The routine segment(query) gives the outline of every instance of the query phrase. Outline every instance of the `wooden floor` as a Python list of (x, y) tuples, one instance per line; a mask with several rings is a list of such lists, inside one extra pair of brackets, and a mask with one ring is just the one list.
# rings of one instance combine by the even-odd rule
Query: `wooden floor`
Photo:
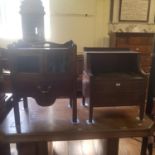
[[(101, 140), (82, 140), (80, 141), (70, 141), (54, 142), (53, 145), (53, 149), (54, 155), (105, 155), (104, 152), (102, 145), (105, 143), (105, 140), (99, 141)], [(125, 139), (121, 139), (119, 145), (119, 155), (136, 155), (140, 154), (140, 151), (141, 139), (135, 138), (123, 138)], [(16, 150), (16, 146), (15, 144), (11, 144), (11, 155), (18, 155), (17, 151)], [(155, 147), (153, 150), (153, 155), (155, 155)], [(49, 142), (49, 146), (51, 145)]]

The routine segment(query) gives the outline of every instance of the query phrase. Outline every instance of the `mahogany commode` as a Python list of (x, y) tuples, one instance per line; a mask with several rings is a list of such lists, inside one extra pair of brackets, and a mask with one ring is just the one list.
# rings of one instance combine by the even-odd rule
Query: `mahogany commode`
[(85, 51), (84, 65), (83, 80), (83, 92), (84, 102), (88, 103), (89, 107), (89, 123), (93, 123), (93, 108), (98, 107), (124, 106), (134, 106), (136, 105), (140, 107), (140, 112), (139, 116), (142, 121), (144, 115), (145, 99), (147, 87), (147, 76), (142, 73), (139, 66), (139, 53), (130, 51), (93, 51), (87, 50), (89, 51)]
[(73, 115), (72, 119), (75, 124), (77, 121), (76, 95), (76, 64), (75, 66), (76, 60), (76, 45), (72, 43), (72, 44), (63, 47), (45, 48), (36, 48), (38, 47), (32, 48), (33, 47), (27, 48), (10, 48), (5, 52), (8, 52), (10, 67), (11, 75), (12, 90), (14, 101), (15, 116), (17, 124), (20, 124), (19, 116), (19, 112), (18, 101), (22, 98), (31, 97), (35, 98), (38, 104), (42, 106), (49, 106), (55, 102), (56, 98), (65, 97), (69, 98), (71, 105), (73, 109)]

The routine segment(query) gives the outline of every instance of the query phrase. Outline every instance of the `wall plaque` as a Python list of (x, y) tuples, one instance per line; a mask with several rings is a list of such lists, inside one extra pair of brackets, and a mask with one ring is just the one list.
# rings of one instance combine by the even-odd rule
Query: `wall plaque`
[(119, 21), (128, 21), (132, 22), (130, 21), (137, 22), (147, 22), (149, 17), (150, 7), (150, 1), (152, 0), (120, 0), (119, 19)]

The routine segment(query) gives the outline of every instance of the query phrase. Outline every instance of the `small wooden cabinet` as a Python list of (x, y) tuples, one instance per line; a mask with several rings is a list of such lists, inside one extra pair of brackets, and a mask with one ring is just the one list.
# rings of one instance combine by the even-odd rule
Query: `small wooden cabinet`
[(124, 48), (128, 48), (133, 51), (136, 51), (141, 53), (141, 61), (140, 63), (141, 67), (145, 72), (149, 72), (150, 71), (151, 59), (151, 54), (153, 49), (153, 45), (154, 33), (148, 33), (130, 32), (113, 32), (115, 33), (110, 33), (110, 47)]
[(142, 73), (139, 67), (139, 53), (130, 51), (85, 51), (84, 63), (83, 82), (83, 104), (88, 103), (89, 107), (89, 123), (93, 123), (93, 107), (102, 107), (125, 106), (139, 106), (140, 110), (139, 115), (141, 120), (143, 119), (144, 115), (145, 100), (147, 87), (147, 76)]
[[(18, 101), (22, 98), (26, 100), (27, 97), (33, 97), (37, 102), (41, 106), (49, 106), (53, 104), (57, 98), (70, 98), (70, 103), (72, 107), (72, 120), (75, 124), (77, 122), (77, 118), (76, 95), (76, 45), (71, 41), (70, 44), (59, 47), (41, 48), (12, 48), (5, 50), (8, 54), (8, 58), (10, 67), (11, 75), (10, 73), (11, 80), (11, 84), (12, 88), (11, 89), (13, 96), (13, 104), (15, 112), (15, 119), (16, 124), (20, 124), (20, 117), (19, 112)], [(28, 101), (24, 101), (25, 103)]]

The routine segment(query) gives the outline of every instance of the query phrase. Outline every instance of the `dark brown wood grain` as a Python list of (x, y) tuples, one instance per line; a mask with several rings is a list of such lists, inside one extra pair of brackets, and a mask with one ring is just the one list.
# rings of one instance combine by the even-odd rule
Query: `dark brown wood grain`
[(85, 108), (80, 105), (81, 100), (78, 100), (78, 114), (80, 122), (79, 124), (72, 124), (70, 116), (71, 110), (67, 105), (67, 99), (61, 99), (57, 100), (57, 103), (52, 106), (46, 107), (41, 107), (37, 105), (34, 99), (29, 98), (28, 102), (29, 106), (28, 111), (23, 109), (20, 103), (20, 112), (21, 122), (20, 129), (21, 130), (17, 131), (17, 127), (14, 121), (14, 117), (12, 117), (14, 114), (12, 110), (2, 123), (0, 128), (1, 132), (4, 142), (22, 142), (27, 141), (60, 140), (74, 140), (83, 139), (104, 138), (117, 137), (146, 136), (150, 134), (152, 128), (154, 123), (150, 119), (145, 116), (145, 120), (141, 121), (135, 117), (137, 117), (138, 109), (134, 107), (104, 108), (95, 109), (94, 118), (96, 123), (92, 125), (88, 125), (86, 122), (89, 109)]
[(110, 47), (125, 48), (129, 48), (131, 50), (136, 51), (140, 53), (141, 53), (141, 62), (140, 60), (141, 68), (146, 72), (150, 72), (151, 64), (151, 55), (153, 48), (154, 33), (149, 33), (141, 32), (143, 33), (137, 32), (118, 32), (114, 33), (110, 33)]
[(17, 145), (18, 155), (48, 155), (48, 147), (47, 142), (30, 142), (28, 143), (18, 143)]
[(11, 155), (10, 149), (10, 145), (8, 143), (4, 143), (0, 142), (0, 155)]
[(73, 109), (72, 119), (76, 124), (77, 120), (76, 95), (76, 56), (76, 45), (71, 42), (71, 44), (63, 47), (49, 48), (11, 48), (7, 50), (9, 59), (10, 69), (11, 75), (10, 73), (10, 78), (12, 89), (13, 96), (14, 100), (14, 105), (16, 121), (17, 124), (20, 124), (20, 120), (18, 106), (18, 102), (22, 97), (25, 102), (25, 108), (26, 106), (26, 97), (31, 97), (35, 98), (38, 104), (42, 106), (47, 106), (51, 105), (55, 102), (56, 98), (65, 97), (70, 98), (70, 103)]
[(152, 133), (154, 123), (146, 115), (143, 122), (136, 118), (138, 111), (138, 109), (134, 107), (100, 108), (95, 108), (94, 118), (95, 120), (95, 124), (88, 125), (86, 122), (88, 112), (89, 112), (88, 108), (85, 108), (80, 105), (81, 99), (78, 100), (78, 114), (80, 122), (79, 124), (72, 124), (70, 116), (71, 114), (71, 109), (67, 105), (67, 99), (58, 99), (56, 104), (52, 106), (46, 107), (42, 107), (38, 106), (34, 99), (28, 97), (28, 110), (24, 110), (23, 105), (24, 104), (20, 104), (20, 112), (21, 122), (20, 127), (15, 125), (14, 114), (12, 110), (6, 118), (2, 123), (0, 127), (0, 141), (4, 143), (12, 143), (10, 142), (25, 144), (24, 149), (30, 147), (34, 149), (33, 145), (29, 145), (32, 143), (35, 145), (39, 145), (39, 143), (51, 141), (77, 140), (96, 139), (101, 139), (105, 138), (109, 139), (108, 144), (113, 143), (113, 150), (107, 149), (107, 150), (115, 152), (118, 149), (116, 141), (120, 138), (131, 137), (147, 137), (153, 134)]
[(155, 39), (154, 42), (154, 46), (152, 60), (150, 73), (149, 80), (148, 94), (147, 101), (146, 112), (149, 116), (153, 117), (152, 116), (154, 117), (154, 113), (153, 115), (154, 109), (154, 104), (153, 99), (155, 96)]
[(91, 49), (85, 51), (85, 63), (83, 75), (83, 93), (84, 99), (89, 105), (89, 122), (93, 122), (93, 107), (99, 107), (122, 106), (130, 106), (137, 105), (140, 109), (140, 114), (139, 112), (140, 119), (143, 119), (147, 87), (148, 77), (141, 72), (139, 58), (139, 53), (130, 51), (103, 51), (95, 51), (92, 47), (92, 51)]

